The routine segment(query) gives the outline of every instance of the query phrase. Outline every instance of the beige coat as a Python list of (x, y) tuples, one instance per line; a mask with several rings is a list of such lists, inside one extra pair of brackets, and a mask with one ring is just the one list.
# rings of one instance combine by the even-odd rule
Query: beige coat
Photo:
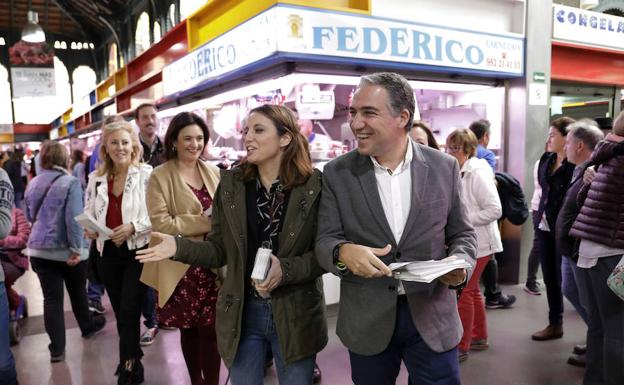
[[(147, 190), (147, 206), (153, 231), (201, 240), (211, 229), (211, 218), (204, 215), (201, 204), (195, 195), (182, 178), (177, 167), (176, 160), (171, 160), (154, 169)], [(170, 260), (165, 260), (155, 263), (144, 264), (141, 281), (157, 290), (159, 294), (158, 306), (163, 307), (174, 291), (177, 285), (188, 269), (189, 265)], [(199, 160), (198, 165), (201, 176), (209, 194), (213, 198), (220, 179), (219, 168)]]

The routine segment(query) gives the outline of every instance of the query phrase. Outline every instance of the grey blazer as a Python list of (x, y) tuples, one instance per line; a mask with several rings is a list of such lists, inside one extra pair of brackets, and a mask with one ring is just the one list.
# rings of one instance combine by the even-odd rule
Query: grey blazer
[[(355, 150), (330, 162), (324, 167), (323, 187), (318, 216), (318, 230), (315, 252), (321, 266), (330, 272), (338, 274), (333, 262), (333, 249), (337, 244), (347, 241), (371, 247), (383, 247), (387, 244), (392, 244), (392, 251), (381, 260), (386, 263), (446, 258), (450, 254), (466, 259), (474, 268), (476, 258), (476, 237), (459, 194), (459, 166), (455, 159), (441, 152), (410, 142), (414, 152), (411, 166), (412, 186), (412, 202), (402, 239), (396, 243), (382, 207), (372, 162), (368, 156), (362, 156)], [(350, 350), (363, 355), (373, 355), (382, 352), (390, 342), (395, 326), (398, 281), (388, 277), (368, 279), (349, 274), (341, 279), (340, 305), (336, 331), (341, 340)], [(415, 326), (425, 342), (433, 351), (442, 352), (454, 348), (460, 340), (463, 332), (457, 309), (456, 292), (437, 280), (429, 284), (403, 282)]]

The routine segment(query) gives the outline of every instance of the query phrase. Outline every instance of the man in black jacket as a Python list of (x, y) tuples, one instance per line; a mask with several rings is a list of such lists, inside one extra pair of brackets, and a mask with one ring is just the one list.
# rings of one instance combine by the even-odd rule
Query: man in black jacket
[[(576, 166), (571, 183), (556, 221), (555, 233), (557, 245), (562, 255), (561, 271), (562, 275), (562, 290), (565, 297), (570, 301), (587, 325), (587, 311), (580, 298), (580, 292), (584, 291), (577, 280), (578, 268), (576, 264), (578, 257), (578, 244), (575, 238), (567, 236), (580, 210), (577, 201), (578, 193), (583, 184), (583, 174), (587, 163), (596, 145), (605, 136), (593, 121), (580, 121), (570, 125), (568, 134), (566, 138), (565, 150), (568, 161)], [(585, 345), (576, 345), (573, 353), (568, 360), (569, 364), (577, 366), (585, 366)]]

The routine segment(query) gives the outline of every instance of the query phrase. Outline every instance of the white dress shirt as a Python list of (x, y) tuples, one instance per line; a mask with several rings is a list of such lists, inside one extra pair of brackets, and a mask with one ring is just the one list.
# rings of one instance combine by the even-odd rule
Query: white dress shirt
[(413, 152), (411, 139), (408, 139), (407, 148), (404, 158), (393, 171), (379, 164), (375, 158), (371, 156), (374, 167), (375, 175), (377, 182), (377, 187), (385, 215), (395, 239), (395, 242), (398, 244), (402, 236), (411, 207), (412, 182), (411, 177), (411, 162), (413, 158)]
[[(374, 157), (370, 157), (373, 163), (378, 190), (384, 212), (397, 244), (400, 242), (408, 217), (411, 207), (412, 182), (411, 175), (411, 163), (413, 156), (412, 140), (408, 139), (406, 152), (404, 158), (393, 171), (379, 164)], [(400, 280), (397, 290), (400, 295), (406, 293)]]

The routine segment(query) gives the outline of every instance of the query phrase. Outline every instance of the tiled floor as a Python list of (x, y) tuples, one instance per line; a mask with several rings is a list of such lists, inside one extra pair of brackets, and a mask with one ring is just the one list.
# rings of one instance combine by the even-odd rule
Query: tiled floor
[[(545, 295), (531, 296), (523, 292), (520, 285), (504, 287), (505, 292), (517, 295), (518, 301), (512, 310), (488, 310), (491, 349), (471, 354), (469, 360), (461, 365), (462, 384), (467, 385), (574, 385), (581, 384), (583, 370), (566, 364), (566, 360), (574, 345), (583, 342), (585, 329), (583, 323), (568, 303), (565, 314), (565, 336), (559, 340), (544, 342), (535, 342), (530, 339), (530, 334), (544, 327), (547, 319)], [(16, 359), (20, 385), (96, 385), (115, 384), (114, 370), (117, 357), (117, 339), (114, 320), (110, 307), (107, 313), (109, 322), (104, 331), (91, 340), (83, 340), (69, 312), (68, 322), (66, 359), (64, 363), (50, 364), (47, 347), (48, 337), (42, 330), (40, 315), (42, 311), (40, 290), (35, 276), (31, 272), (19, 282), (18, 288), (29, 296), (31, 315), (35, 316), (26, 327), (28, 335), (23, 338), (21, 343), (13, 348)], [(161, 330), (154, 344), (145, 350), (146, 385), (185, 385), (190, 384), (179, 346), (179, 332)], [(330, 316), (330, 343), (319, 355), (317, 360), (323, 372), (322, 384), (329, 385), (351, 384), (347, 352), (335, 335), (335, 317)], [(278, 384), (272, 368), (265, 379), (265, 384)], [(403, 369), (396, 383), (402, 385), (407, 383), (406, 373)], [(221, 383), (225, 384), (227, 372), (223, 366)]]

